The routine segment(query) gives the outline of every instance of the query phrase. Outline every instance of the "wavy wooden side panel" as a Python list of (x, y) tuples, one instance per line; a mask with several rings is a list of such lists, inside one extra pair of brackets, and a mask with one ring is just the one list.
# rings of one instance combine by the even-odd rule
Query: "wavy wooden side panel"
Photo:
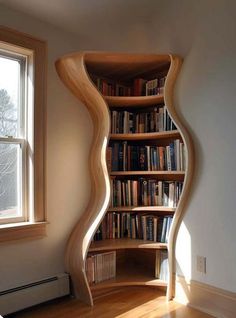
[(170, 54), (171, 62), (169, 71), (167, 77), (165, 85), (164, 98), (165, 104), (168, 110), (171, 117), (175, 123), (181, 135), (185, 145), (186, 149), (186, 165), (185, 178), (183, 187), (180, 199), (178, 203), (172, 224), (169, 236), (168, 248), (169, 266), (169, 270), (170, 274), (167, 292), (168, 301), (174, 297), (175, 291), (176, 260), (175, 257), (176, 241), (179, 228), (182, 220), (186, 211), (186, 207), (190, 196), (191, 184), (193, 179), (194, 167), (194, 150), (192, 141), (190, 135), (187, 130), (183, 122), (179, 115), (176, 111), (174, 104), (174, 86), (179, 72), (181, 67), (182, 61), (179, 57)]
[(61, 79), (74, 95), (85, 104), (91, 116), (93, 123), (94, 131), (90, 155), (90, 160), (89, 165), (90, 169), (91, 189), (90, 201), (86, 209), (75, 226), (68, 243), (66, 253), (66, 267), (71, 276), (76, 297), (93, 306), (93, 301), (90, 289), (87, 280), (85, 270), (85, 262), (88, 249), (91, 239), (107, 208), (109, 201), (110, 193), (109, 178), (106, 165), (106, 149), (109, 132), (109, 114), (106, 103), (89, 78), (84, 63), (85, 54), (80, 53), (61, 58), (56, 63), (56, 69)]

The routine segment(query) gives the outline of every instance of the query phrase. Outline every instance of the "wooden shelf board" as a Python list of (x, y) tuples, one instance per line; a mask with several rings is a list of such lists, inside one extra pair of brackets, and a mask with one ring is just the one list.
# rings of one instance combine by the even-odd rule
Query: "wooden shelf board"
[(176, 209), (177, 208), (162, 206), (127, 206), (123, 206), (121, 207), (109, 207), (108, 212), (161, 212), (174, 213)]
[(105, 78), (109, 78), (114, 80), (123, 81), (129, 81), (135, 78), (139, 78), (140, 77), (144, 78), (153, 74), (153, 75), (164, 71), (165, 75), (169, 68), (171, 60), (169, 55), (140, 54), (136, 55), (128, 54), (125, 53), (119, 54), (108, 52), (85, 52), (84, 56), (84, 60), (88, 73), (93, 74)]
[(150, 133), (143, 133), (117, 134), (110, 134), (110, 139), (113, 140), (154, 140), (165, 139), (176, 138), (180, 138), (181, 136), (178, 130), (175, 130), (171, 131), (156, 132)]
[(139, 107), (150, 106), (158, 104), (164, 104), (164, 96), (162, 95), (154, 95), (150, 96), (104, 96), (104, 98), (110, 107), (118, 107), (122, 108), (127, 107), (135, 107), (135, 108)]
[(166, 282), (159, 279), (154, 278), (153, 276), (149, 274), (139, 273), (135, 273), (133, 267), (133, 270), (128, 270), (124, 273), (117, 274), (116, 278), (104, 281), (100, 283), (89, 286), (91, 287), (91, 291), (99, 289), (116, 287), (129, 286), (145, 286), (162, 287), (166, 287), (167, 283)]
[(154, 176), (184, 176), (185, 174), (185, 172), (183, 171), (111, 171), (110, 174), (112, 176), (131, 176), (136, 175), (143, 176), (147, 175)]
[(152, 241), (148, 241), (135, 239), (124, 238), (122, 239), (109, 239), (98, 241), (92, 242), (89, 249), (89, 252), (105, 251), (109, 250), (128, 249), (138, 249), (136, 248), (143, 249), (167, 249), (167, 244), (165, 243), (157, 243)]

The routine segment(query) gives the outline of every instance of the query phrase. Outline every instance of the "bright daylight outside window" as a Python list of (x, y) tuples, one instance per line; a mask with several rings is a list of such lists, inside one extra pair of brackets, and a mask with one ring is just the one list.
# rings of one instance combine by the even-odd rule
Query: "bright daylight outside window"
[(16, 48), (11, 50), (3, 48), (5, 45), (0, 43), (0, 224), (27, 221), (29, 218), (29, 203), (27, 197), (27, 185), (29, 181), (27, 152), (28, 142), (28, 135), (32, 129), (33, 120), (29, 119), (30, 100), (29, 95), (32, 91), (29, 86), (28, 75), (29, 77), (29, 64), (32, 53), (28, 50), (21, 50), (21, 54)]

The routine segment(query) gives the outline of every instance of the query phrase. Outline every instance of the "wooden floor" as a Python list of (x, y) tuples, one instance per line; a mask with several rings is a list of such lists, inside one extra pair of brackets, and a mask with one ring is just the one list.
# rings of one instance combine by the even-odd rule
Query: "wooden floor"
[(8, 317), (15, 318), (84, 318), (158, 318), (162, 317), (167, 318), (209, 318), (213, 316), (208, 315), (174, 302), (167, 303), (164, 294), (153, 288), (143, 287), (129, 287), (111, 294), (97, 298), (93, 308), (89, 307), (74, 299), (66, 298), (33, 308), (17, 314), (11, 315)]

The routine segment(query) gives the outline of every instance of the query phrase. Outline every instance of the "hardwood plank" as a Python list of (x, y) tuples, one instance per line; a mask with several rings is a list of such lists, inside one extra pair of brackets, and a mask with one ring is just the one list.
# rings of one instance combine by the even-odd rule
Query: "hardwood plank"
[(23, 312), (10, 315), (11, 318), (71, 318), (75, 317), (88, 318), (110, 318), (114, 317), (119, 318), (168, 318), (214, 318), (209, 315), (175, 302), (173, 301), (167, 303), (163, 292), (160, 290), (148, 287), (127, 287), (114, 293), (95, 298), (94, 307), (92, 308), (75, 299), (68, 298), (64, 298), (23, 311)]

